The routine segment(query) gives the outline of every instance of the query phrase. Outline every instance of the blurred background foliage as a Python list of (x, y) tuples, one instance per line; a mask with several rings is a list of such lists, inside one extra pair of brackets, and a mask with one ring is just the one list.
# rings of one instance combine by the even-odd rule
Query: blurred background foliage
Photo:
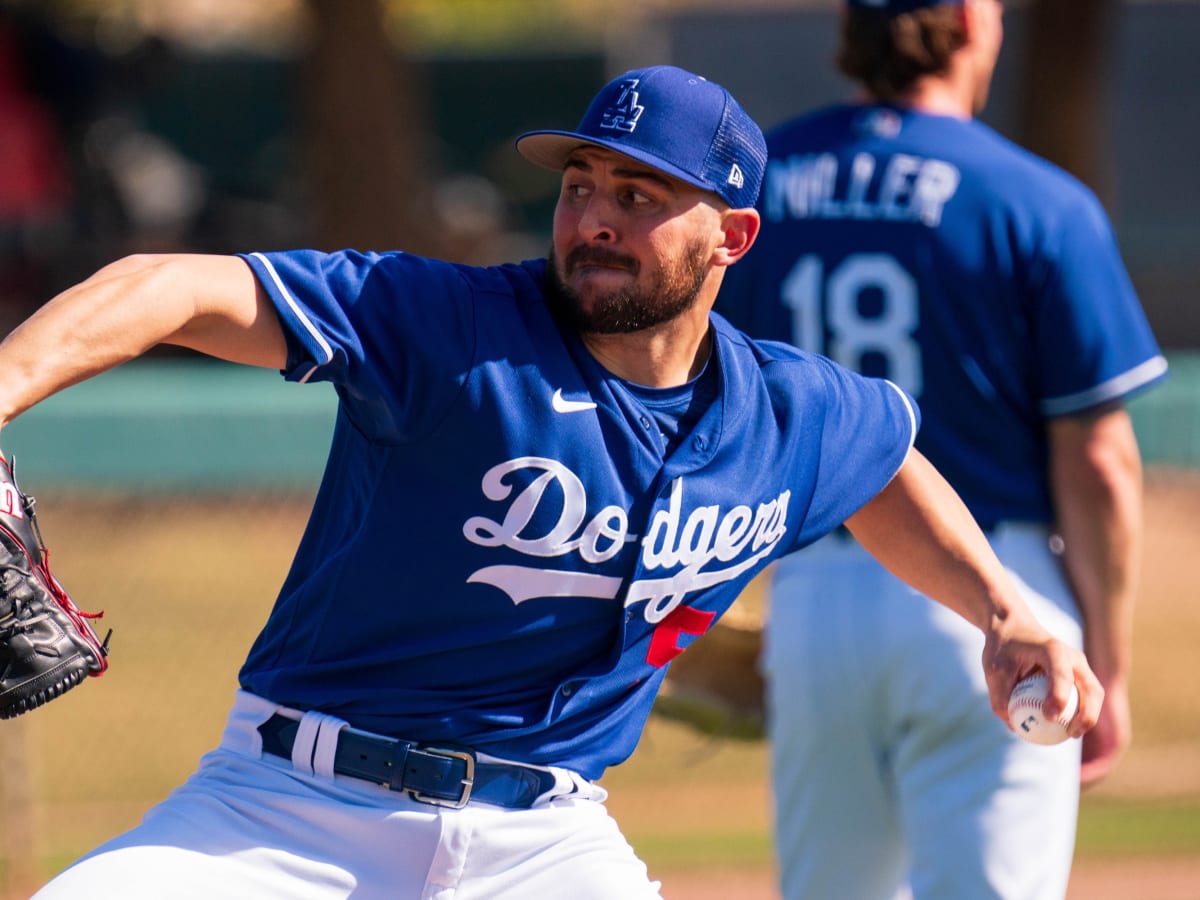
[[(0, 331), (5, 332), (49, 296), (127, 252), (183, 249), (214, 252), (290, 247), (404, 249), (479, 264), (542, 254), (556, 189), (554, 176), (530, 167), (512, 151), (512, 137), (529, 127), (572, 126), (599, 83), (626, 68), (669, 60), (727, 84), (765, 128), (787, 115), (849, 93), (831, 61), (840, 0), (746, 0), (734, 5), (705, 0), (24, 0), (0, 0), (0, 123), (9, 139), (0, 168)], [(1200, 137), (1196, 61), (1183, 36), (1200, 26), (1197, 0), (1040, 0), (1006, 4), (1009, 34), (985, 122), (1075, 173), (1096, 190), (1113, 215), (1130, 267), (1161, 341), (1169, 348), (1200, 346), (1200, 310), (1178, 300), (1200, 288), (1200, 181), (1189, 150)]]
[[(599, 47), (610, 30), (623, 31), (650, 17), (719, 5), (711, 0), (380, 0), (378, 7), (390, 39), (417, 52), (493, 53), (499, 50), (561, 52)], [(88, 28), (97, 23), (115, 43), (149, 33), (208, 48), (252, 47), (263, 51), (295, 49), (312, 23), (308, 0), (257, 0), (252, 4), (239, 0), (6, 0), (9, 5), (48, 6), (58, 21)], [(831, 7), (830, 0), (749, 0), (750, 7)], [(362, 4), (363, 0), (348, 0), (344, 5)]]

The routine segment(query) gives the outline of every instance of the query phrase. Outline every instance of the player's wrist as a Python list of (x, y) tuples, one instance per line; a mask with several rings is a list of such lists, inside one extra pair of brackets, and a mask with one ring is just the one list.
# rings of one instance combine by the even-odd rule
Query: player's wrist
[(1097, 636), (1085, 634), (1084, 649), (1089, 665), (1098, 678), (1107, 687), (1128, 685), (1132, 668), (1132, 650), (1128, 641), (1111, 639), (1107, 635)]
[(1030, 628), (1039, 631), (1043, 630), (1028, 607), (1020, 597), (1001, 590), (990, 596), (988, 604), (984, 610), (981, 620), (975, 623), (987, 634), (994, 634), (1001, 637), (1019, 634), (1027, 634)]

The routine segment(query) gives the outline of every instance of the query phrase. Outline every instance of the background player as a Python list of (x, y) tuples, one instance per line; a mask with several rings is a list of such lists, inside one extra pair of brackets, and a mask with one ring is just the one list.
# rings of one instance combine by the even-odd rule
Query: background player
[[(753, 335), (783, 339), (866, 373), (889, 378), (918, 398), (924, 421), (916, 445), (957, 488), (1042, 622), (1073, 645), (1082, 642), (1108, 694), (1099, 725), (1083, 740), (1083, 780), (1097, 779), (1113, 766), (1130, 740), (1128, 685), (1141, 499), (1140, 455), (1121, 399), (1163, 377), (1166, 365), (1150, 333), (1100, 205), (1080, 183), (972, 120), (985, 101), (1002, 39), (1001, 4), (995, 0), (850, 0), (838, 56), (839, 68), (866, 89), (862, 103), (834, 106), (783, 124), (768, 137), (770, 161), (760, 202), (764, 226), (756, 251), (731, 274), (717, 308)], [(981, 636), (886, 573), (848, 534), (839, 533), (780, 564), (771, 587), (765, 650), (779, 860), (785, 897), (889, 898), (907, 882), (916, 897), (1063, 897), (1072, 857), (1080, 775), (1080, 742), (1047, 748), (1024, 744), (981, 708), (986, 686), (976, 668)], [(1061, 556), (1051, 552), (1051, 529), (1061, 538)]]
[(517, 141), (525, 157), (562, 173), (550, 259), (478, 269), (403, 254), (287, 252), (232, 257), (156, 256), (123, 259), (55, 298), (0, 345), (0, 423), (57, 390), (166, 342), (282, 372), (294, 382), (332, 381), (341, 401), (328, 467), (290, 573), (245, 665), (223, 740), (191, 779), (135, 827), (65, 871), (38, 898), (295, 897), (617, 898), (657, 896), (657, 889), (605, 811), (599, 776), (633, 751), (669, 661), (709, 627), (771, 558), (812, 541), (843, 521), (891, 567), (986, 631), (990, 707), (1001, 716), (1016, 677), (1036, 665), (1050, 672), (1059, 709), (1074, 681), (1083, 696), (1075, 734), (1095, 724), (1103, 693), (1082, 656), (1037, 624), (958, 498), (912, 446), (916, 414), (902, 391), (781, 345), (755, 345), (709, 313), (724, 274), (755, 242), (765, 148), (760, 131), (722, 87), (674, 67), (656, 67), (626, 73), (599, 91), (576, 132), (535, 132)]

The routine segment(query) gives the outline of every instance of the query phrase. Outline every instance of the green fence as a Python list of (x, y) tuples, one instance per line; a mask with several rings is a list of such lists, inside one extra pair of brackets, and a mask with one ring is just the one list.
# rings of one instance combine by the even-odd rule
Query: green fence
[(1164, 383), (1133, 399), (1129, 407), (1145, 463), (1149, 465), (1159, 465), (1192, 468), (1200, 468), (1200, 351), (1169, 353), (1170, 375)]
[(16, 457), (21, 482), (31, 486), (98, 487), (128, 490), (219, 490), (249, 486), (288, 490), (315, 486), (323, 469), (334, 422), (337, 398), (328, 384), (299, 385), (285, 382), (278, 372), (216, 362), (147, 360), (130, 363), (59, 393), (21, 416), (5, 430), (0, 441), (5, 453)]
[[(123, 490), (219, 490), (243, 487), (291, 489), (315, 487), (324, 465), (337, 402), (329, 385), (297, 385), (284, 382), (276, 372), (214, 362), (152, 360), (131, 363), (60, 393), (19, 418), (3, 433), (2, 450), (18, 459), (21, 481), (32, 486), (101, 487)], [(1171, 375), (1166, 383), (1133, 400), (1130, 407), (1146, 464), (1200, 468), (1200, 352), (1171, 354)]]

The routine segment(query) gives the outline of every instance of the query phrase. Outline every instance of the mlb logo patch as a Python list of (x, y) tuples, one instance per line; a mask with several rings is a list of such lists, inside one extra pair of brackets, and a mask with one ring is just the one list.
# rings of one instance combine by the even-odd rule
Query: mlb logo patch
[(885, 138), (893, 138), (899, 135), (902, 127), (902, 120), (899, 114), (893, 110), (887, 109), (873, 109), (860, 116), (854, 124), (857, 131), (862, 134)]

